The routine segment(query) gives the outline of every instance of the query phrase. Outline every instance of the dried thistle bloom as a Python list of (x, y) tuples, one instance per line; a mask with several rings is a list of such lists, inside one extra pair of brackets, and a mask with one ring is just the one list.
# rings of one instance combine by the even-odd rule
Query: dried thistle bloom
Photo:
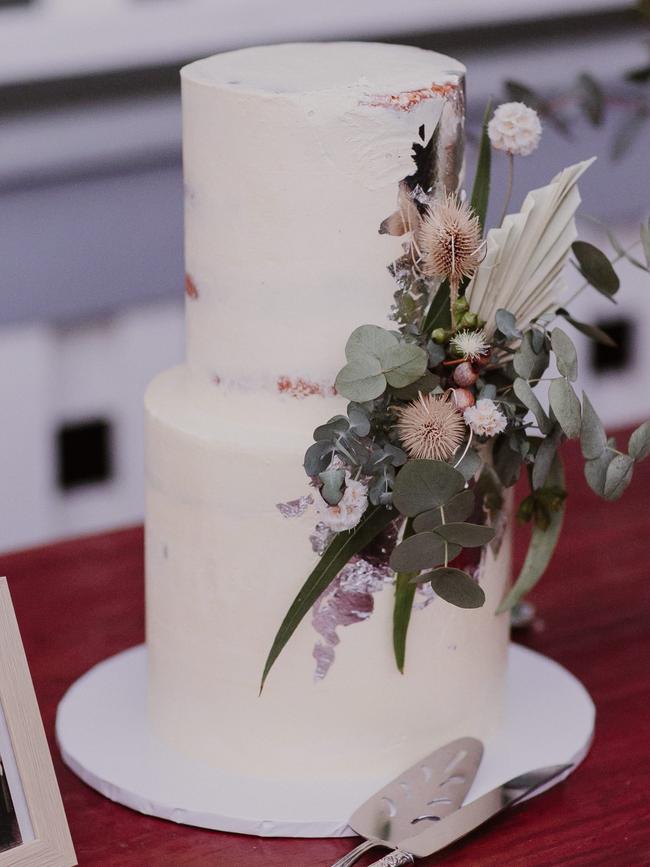
[(417, 234), (417, 238), (422, 257), (421, 268), (426, 275), (448, 279), (455, 297), (462, 278), (471, 277), (481, 261), (481, 230), (480, 221), (467, 203), (460, 201), (455, 194), (449, 194), (443, 199), (436, 202), (429, 208), (422, 221)]
[(446, 396), (420, 395), (417, 400), (398, 410), (397, 432), (402, 444), (410, 456), (417, 459), (444, 460), (450, 458), (463, 441), (466, 429), (462, 416), (453, 403)]
[(464, 329), (455, 334), (451, 339), (450, 343), (453, 349), (458, 355), (470, 360), (476, 360), (487, 352), (490, 348), (485, 331), (483, 329), (471, 331), (473, 330)]

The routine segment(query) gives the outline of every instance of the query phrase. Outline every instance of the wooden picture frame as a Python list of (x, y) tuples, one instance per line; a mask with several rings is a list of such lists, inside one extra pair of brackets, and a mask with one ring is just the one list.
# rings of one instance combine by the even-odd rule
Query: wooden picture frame
[(44, 730), (6, 579), (0, 577), (0, 818), (4, 836), (0, 848), (0, 867), (74, 867), (77, 862)]

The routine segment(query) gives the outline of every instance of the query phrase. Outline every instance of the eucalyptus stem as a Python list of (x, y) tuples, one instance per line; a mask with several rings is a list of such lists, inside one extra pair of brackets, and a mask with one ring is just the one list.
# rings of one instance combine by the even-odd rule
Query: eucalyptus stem
[(504, 205), (501, 217), (499, 221), (499, 226), (501, 226), (507, 214), (513, 189), (514, 169), (514, 156), (512, 153), (508, 153), (508, 169), (506, 195)]

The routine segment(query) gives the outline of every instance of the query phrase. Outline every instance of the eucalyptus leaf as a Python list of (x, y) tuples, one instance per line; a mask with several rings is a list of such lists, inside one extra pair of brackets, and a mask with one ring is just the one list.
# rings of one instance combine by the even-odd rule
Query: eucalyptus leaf
[(410, 460), (402, 468), (397, 476), (394, 489), (394, 506), (405, 516), (412, 517), (444, 504), (464, 488), (465, 480), (462, 474), (445, 462), (430, 460)]
[(636, 463), (650, 455), (650, 421), (646, 421), (641, 425), (631, 434), (628, 445), (628, 451), (630, 456)]
[(602, 422), (597, 414), (585, 392), (583, 390), (582, 399), (582, 421), (580, 435), (580, 440), (582, 453), (585, 459), (592, 460), (598, 457), (606, 446), (607, 442), (607, 437)]
[(361, 325), (354, 330), (347, 341), (345, 349), (346, 358), (351, 361), (356, 358), (365, 358), (370, 355), (379, 360), (384, 352), (399, 343), (398, 339), (395, 335), (383, 328), (373, 325)]
[(348, 431), (350, 427), (348, 419), (343, 416), (336, 416), (324, 424), (319, 426), (314, 430), (313, 437), (315, 441), (327, 441), (332, 442), (338, 434), (344, 433)]
[[(615, 454), (610, 448), (605, 448), (597, 458), (585, 461), (584, 472), (586, 480), (590, 488), (599, 496), (605, 497), (605, 486), (607, 470)], [(610, 445), (614, 442), (610, 440), (608, 443)]]
[[(470, 481), (481, 467), (482, 463), (481, 457), (475, 449), (469, 448), (458, 465), (456, 466), (456, 470), (461, 473), (466, 482)], [(454, 456), (451, 461), (455, 464), (458, 459)]]
[(347, 414), (351, 430), (360, 437), (364, 437), (369, 434), (371, 425), (369, 416), (365, 409), (357, 403), (349, 403), (347, 410)]
[[(533, 526), (531, 537), (526, 557), (520, 573), (512, 588), (498, 607), (497, 613), (502, 613), (508, 610), (522, 599), (536, 584), (546, 569), (550, 561), (559, 537), (564, 517), (565, 506), (563, 501), (558, 509), (550, 512), (548, 526), (544, 529), (537, 525)], [(557, 453), (548, 478), (548, 485), (564, 491), (564, 475), (561, 462)]]
[(329, 469), (319, 473), (319, 478), (322, 483), (321, 494), (324, 500), (331, 506), (337, 505), (343, 497), (343, 485), (345, 478), (345, 470), (337, 468), (335, 469)]
[(419, 380), (426, 371), (428, 359), (427, 353), (420, 347), (412, 343), (402, 342), (390, 347), (382, 353), (380, 360), (384, 374), (389, 385), (395, 388), (403, 388)]
[(495, 532), (493, 528), (483, 525), (460, 522), (454, 522), (452, 523), (446, 523), (436, 528), (435, 533), (449, 542), (465, 547), (480, 547), (488, 543), (494, 538)]
[(603, 495), (606, 500), (612, 501), (618, 499), (628, 486), (632, 478), (634, 463), (634, 459), (628, 455), (616, 453), (606, 469), (604, 491)]
[(268, 655), (264, 668), (261, 681), (260, 692), (273, 665), (303, 619), (311, 610), (314, 604), (344, 566), (349, 562), (350, 558), (361, 551), (395, 519), (395, 512), (382, 506), (368, 508), (360, 521), (352, 530), (336, 534), (318, 561), (292, 603), (276, 635)]
[(489, 200), (491, 167), (491, 144), (488, 133), (488, 127), (492, 112), (492, 101), (488, 100), (482, 123), (478, 157), (471, 198), (471, 207), (478, 218), (482, 229), (484, 228)]
[(602, 294), (611, 299), (616, 293), (620, 286), (620, 281), (608, 257), (600, 250), (591, 243), (579, 240), (572, 243), (572, 250), (578, 261), (581, 272), (587, 281)]
[(549, 357), (547, 350), (543, 345), (539, 351), (535, 351), (533, 344), (533, 332), (529, 330), (525, 334), (520, 346), (514, 356), (513, 361), (514, 370), (520, 377), (526, 380), (538, 379), (542, 376), (548, 365)]
[(402, 388), (391, 388), (391, 392), (393, 396), (401, 400), (410, 401), (417, 399), (420, 393), (426, 395), (432, 392), (440, 383), (440, 377), (427, 371), (423, 376), (418, 379), (411, 384)]
[(561, 440), (562, 433), (560, 427), (555, 427), (552, 433), (545, 438), (540, 444), (536, 453), (531, 475), (531, 482), (534, 490), (539, 490), (545, 485), (559, 445)]
[(471, 489), (466, 489), (453, 497), (443, 506), (444, 518), (440, 507), (420, 514), (413, 520), (413, 527), (416, 532), (420, 532), (434, 529), (445, 521), (452, 522), (461, 522), (471, 515), (475, 506), (475, 495)]
[(503, 486), (507, 488), (515, 484), (519, 478), (522, 462), (522, 457), (520, 453), (513, 450), (505, 437), (499, 437), (494, 447), (494, 469)]
[(445, 558), (452, 559), (461, 551), (460, 546), (448, 544), (435, 532), (423, 532), (411, 535), (394, 548), (389, 561), (390, 567), (397, 572), (416, 572), (433, 567), (445, 562)]
[(494, 400), (497, 395), (497, 387), (493, 384), (489, 383), (484, 385), (481, 389), (477, 399), (487, 399)]
[(316, 476), (322, 471), (326, 469), (330, 463), (334, 448), (330, 442), (326, 441), (319, 441), (314, 443), (307, 449), (304, 460), (304, 467), (305, 471), (308, 476)]
[(540, 328), (530, 328), (530, 335), (531, 347), (534, 353), (539, 354), (545, 349), (546, 332)]
[(372, 356), (364, 356), (346, 364), (336, 377), (335, 386), (339, 394), (353, 401), (362, 402), (372, 400), (380, 396), (386, 389), (387, 381), (382, 371), (380, 362)]
[(460, 608), (468, 609), (481, 608), (485, 602), (485, 594), (481, 587), (472, 577), (462, 570), (452, 567), (443, 567), (434, 570), (423, 577), (430, 581), (435, 594), (445, 601)]
[(518, 399), (532, 412), (536, 419), (539, 430), (544, 434), (548, 434), (552, 428), (552, 424), (548, 416), (527, 380), (516, 378), (513, 384), (513, 390)]
[(427, 351), (429, 358), (429, 364), (431, 367), (435, 367), (443, 361), (445, 360), (446, 354), (444, 346), (437, 344), (433, 341), (429, 341), (427, 344)]
[(517, 325), (515, 316), (508, 310), (501, 308), (496, 311), (495, 318), (497, 327), (499, 331), (507, 340), (511, 340), (521, 338), (522, 334)]
[(581, 410), (580, 403), (570, 383), (564, 378), (552, 379), (549, 388), (549, 402), (554, 414), (567, 437), (573, 439), (579, 437), (581, 428)]
[(577, 354), (574, 344), (565, 332), (556, 327), (551, 331), (551, 345), (556, 357), (557, 368), (561, 375), (573, 382), (577, 377)]
[(616, 342), (602, 329), (595, 325), (578, 321), (573, 317), (564, 308), (557, 308), (556, 313), (564, 318), (577, 330), (596, 342), (613, 348), (617, 348)]

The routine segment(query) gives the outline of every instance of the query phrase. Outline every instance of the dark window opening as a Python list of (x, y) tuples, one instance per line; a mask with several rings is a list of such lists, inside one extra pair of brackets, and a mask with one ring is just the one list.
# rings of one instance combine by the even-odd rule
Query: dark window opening
[(632, 360), (633, 351), (634, 328), (631, 320), (621, 318), (614, 320), (599, 321), (597, 325), (609, 335), (616, 344), (616, 348), (597, 343), (592, 343), (591, 362), (593, 369), (597, 372), (619, 371), (628, 367)]
[(84, 485), (105, 482), (111, 478), (113, 473), (111, 449), (111, 424), (103, 418), (63, 424), (57, 434), (58, 484), (62, 489), (68, 490)]

